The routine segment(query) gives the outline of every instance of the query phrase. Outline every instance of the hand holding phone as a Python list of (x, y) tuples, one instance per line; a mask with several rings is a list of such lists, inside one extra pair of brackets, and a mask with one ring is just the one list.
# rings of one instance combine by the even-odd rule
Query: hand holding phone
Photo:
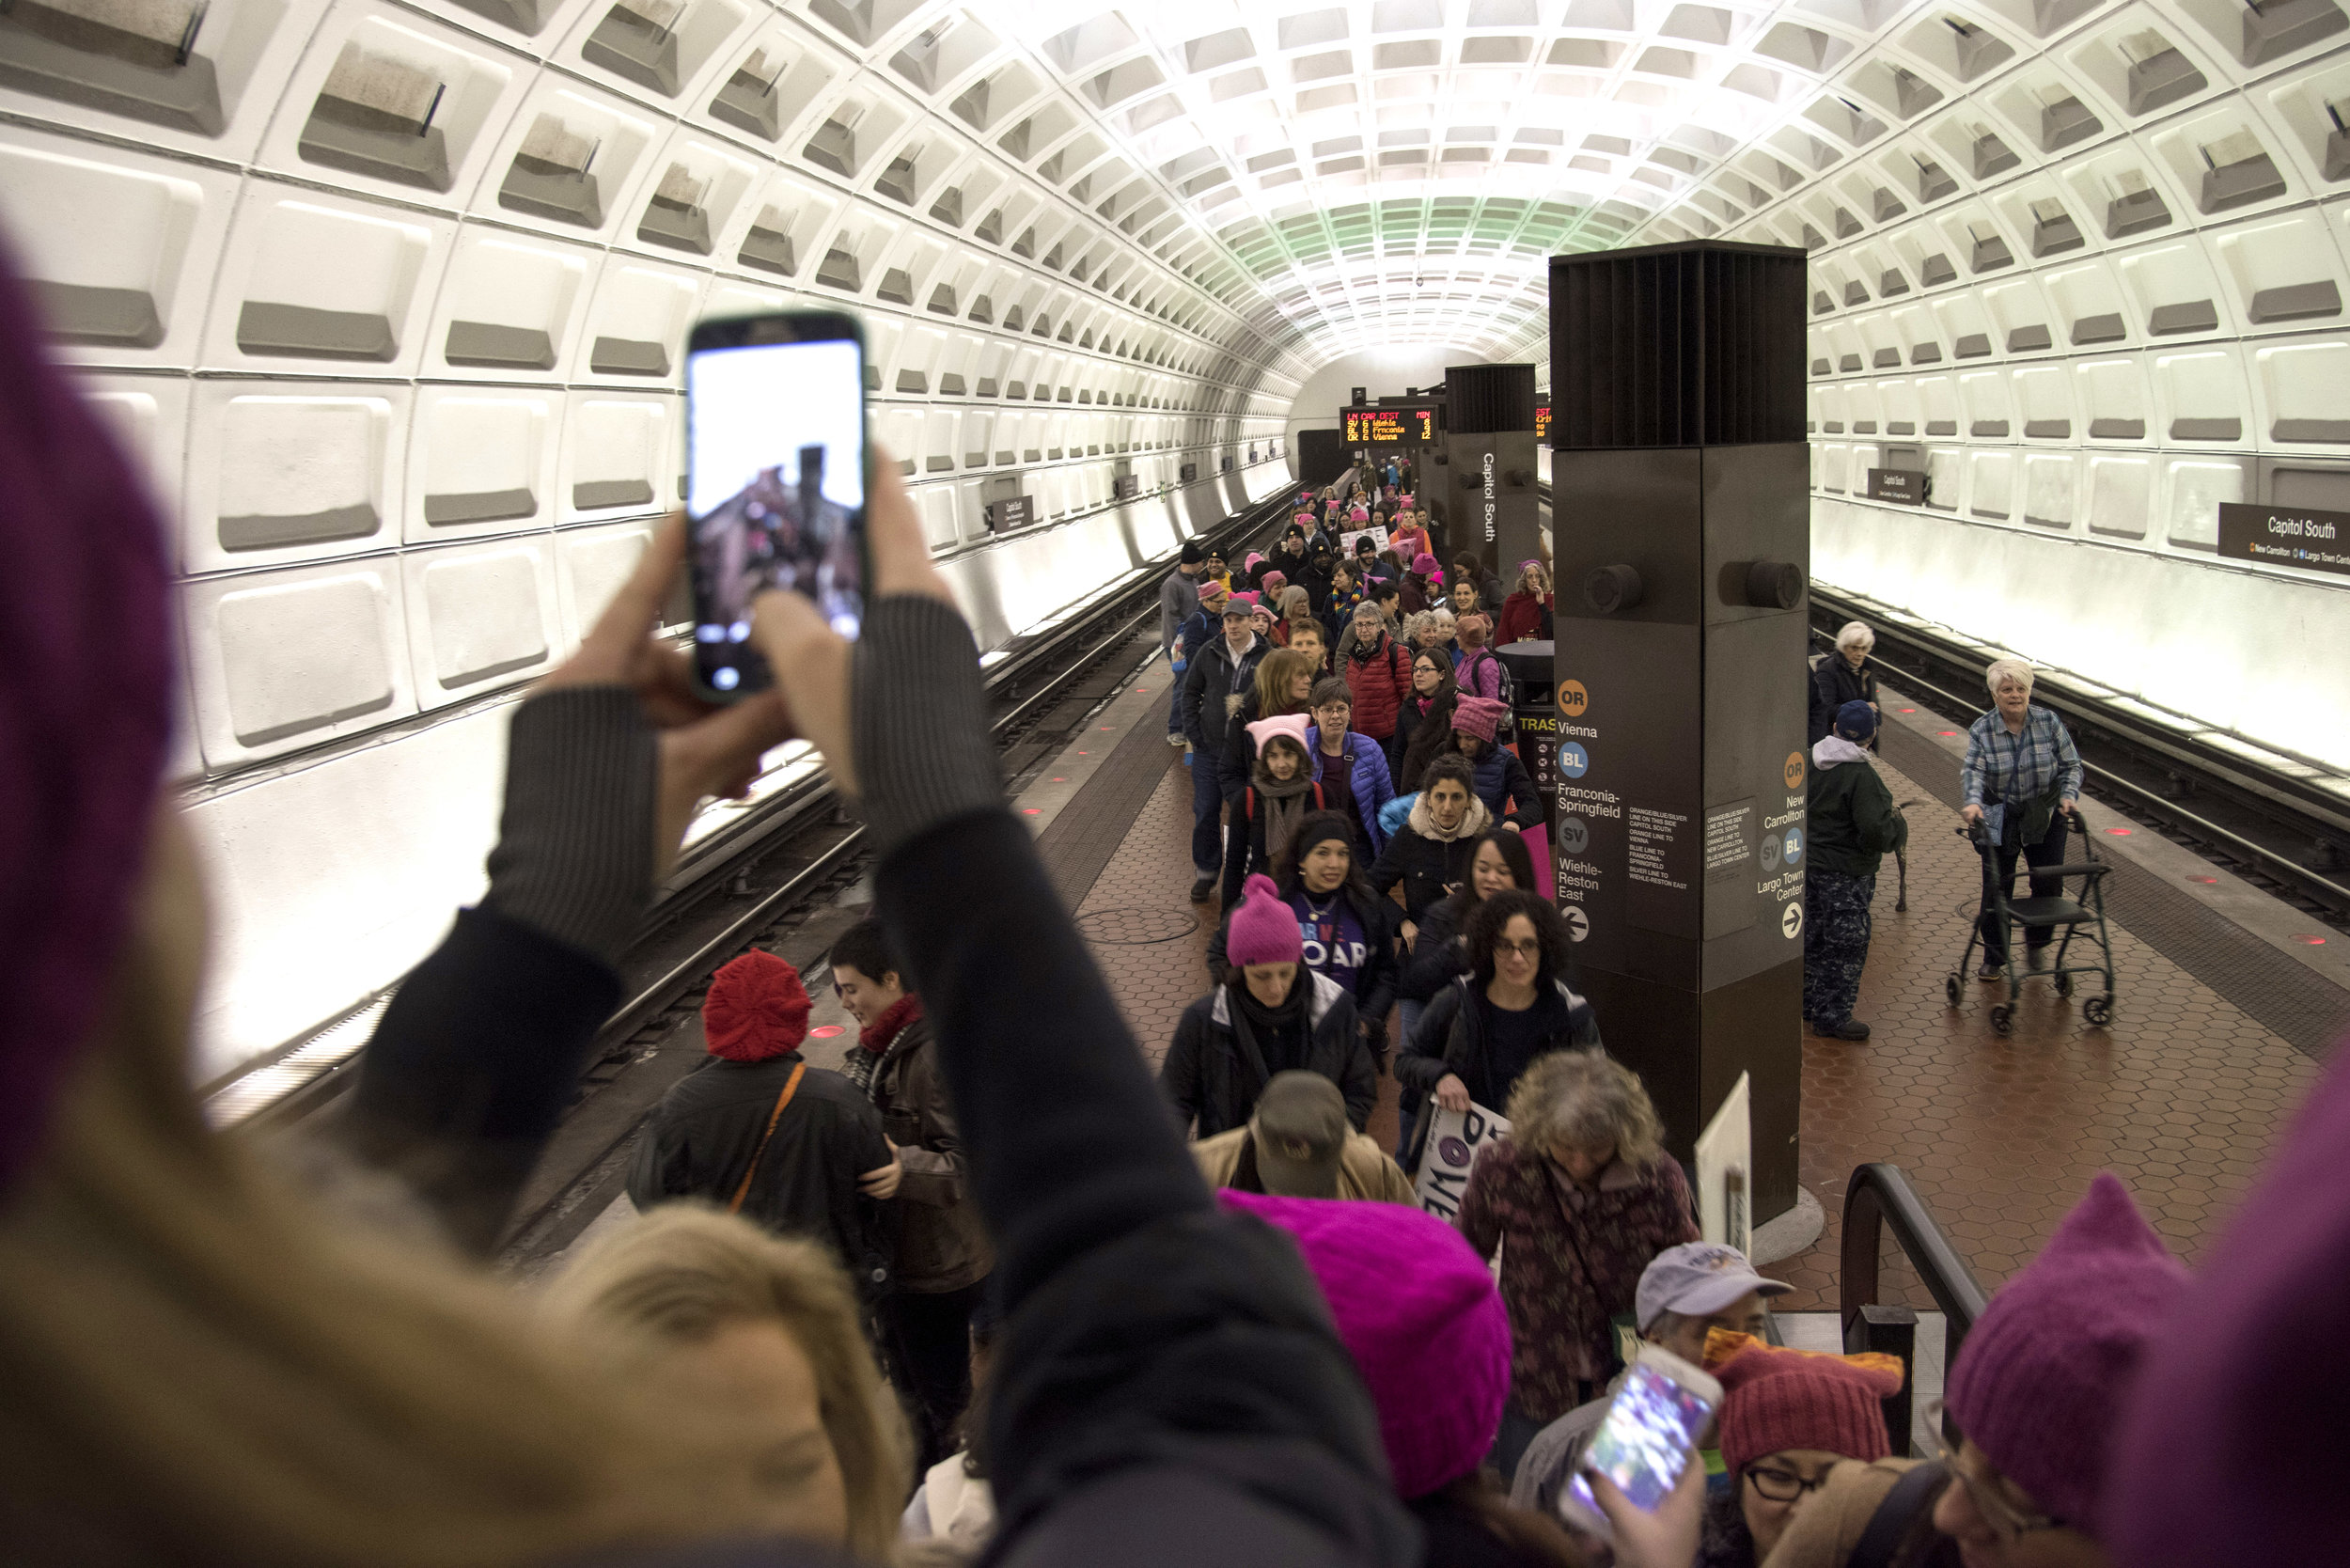
[(777, 589), (799, 593), (816, 605), (826, 624), (844, 638), (854, 639), (862, 623), (868, 578), (864, 346), (856, 321), (838, 312), (805, 311), (703, 321), (691, 333), (687, 360), (687, 510), (691, 525), (696, 680), (709, 701), (730, 701), (772, 684), (773, 670), (751, 640), (752, 604), (760, 593)]
[[(1605, 1477), (1625, 1500), (1643, 1512), (1653, 1513), (1682, 1482), (1695, 1456), (1695, 1446), (1722, 1403), (1719, 1381), (1659, 1346), (1643, 1343), (1583, 1454), (1579, 1471)], [(1560, 1494), (1560, 1511), (1574, 1524), (1606, 1540), (1614, 1533), (1585, 1473), (1578, 1473)]]

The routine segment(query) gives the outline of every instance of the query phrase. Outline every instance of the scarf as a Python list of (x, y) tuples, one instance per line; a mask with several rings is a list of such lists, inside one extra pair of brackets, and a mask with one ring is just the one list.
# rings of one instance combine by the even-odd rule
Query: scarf
[(1285, 855), (1309, 806), (1308, 797), (1313, 783), (1309, 767), (1287, 782), (1274, 778), (1261, 760), (1255, 767), (1253, 780), (1259, 798), (1259, 809), (1264, 824), (1267, 860), (1278, 860)]
[(1245, 1021), (1263, 1060), (1268, 1077), (1285, 1070), (1301, 1067), (1306, 1059), (1306, 1001), (1313, 982), (1309, 973), (1301, 963), (1286, 999), (1277, 1007), (1268, 1008), (1258, 1000), (1244, 980), (1235, 980), (1229, 987), (1236, 1017)]
[(1410, 829), (1420, 838), (1431, 841), (1447, 843), (1478, 837), (1492, 825), (1493, 816), (1481, 799), (1473, 793), (1459, 828), (1448, 833), (1437, 826), (1429, 808), (1425, 791), (1416, 796), (1407, 820)]
[(858, 1044), (863, 1048), (847, 1053), (842, 1067), (843, 1074), (871, 1099), (880, 1060), (905, 1027), (924, 1016), (918, 994), (906, 993), (871, 1024), (860, 1031)]

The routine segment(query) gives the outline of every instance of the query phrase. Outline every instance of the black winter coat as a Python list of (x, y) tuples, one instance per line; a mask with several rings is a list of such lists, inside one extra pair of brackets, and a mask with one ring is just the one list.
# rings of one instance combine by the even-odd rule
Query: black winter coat
[[(1226, 698), (1233, 694), (1235, 661), (1229, 643), (1220, 631), (1206, 646), (1188, 655), (1182, 698), (1183, 729), (1194, 749), (1193, 766), (1215, 765), (1224, 753), (1230, 715)], [(1266, 639), (1258, 636), (1238, 662), (1243, 671), (1237, 696), (1251, 696), (1254, 669), (1271, 649)]]
[(1459, 941), (1465, 924), (1453, 897), (1443, 898), (1430, 905), (1418, 921), (1411, 950), (1400, 966), (1395, 986), (1396, 998), (1426, 1004), (1454, 980), (1467, 971), (1468, 962)]
[[(1228, 985), (1219, 985), (1186, 1008), (1162, 1068), (1160, 1082), (1183, 1125), (1197, 1120), (1199, 1138), (1245, 1126), (1271, 1074)], [(1353, 1128), (1362, 1131), (1377, 1099), (1377, 1067), (1357, 1028), (1355, 1000), (1340, 985), (1325, 977), (1304, 969), (1300, 979), (1314, 987), (1307, 1005), (1308, 1035), (1305, 1069), (1326, 1076), (1340, 1089)]]
[[(768, 1138), (741, 1213), (777, 1233), (807, 1237), (829, 1245), (868, 1296), (878, 1294), (891, 1280), (898, 1231), (887, 1206), (861, 1195), (857, 1178), (891, 1163), (881, 1116), (859, 1090), (838, 1073), (810, 1068)], [(759, 1147), (778, 1097), (803, 1058), (796, 1051), (752, 1064), (714, 1058), (670, 1088), (652, 1115), (628, 1175), (628, 1196), (639, 1210), (671, 1200), (697, 1199), (723, 1206), (730, 1201)]]
[(1423, 715), (1417, 691), (1400, 706), (1394, 737), (1392, 758), (1395, 788), (1399, 794), (1416, 792), (1428, 762), (1442, 749), (1449, 734), (1450, 720), (1457, 706), (1458, 691), (1446, 691), (1433, 701)]
[[(1815, 745), (1832, 731), (1836, 711), (1847, 702), (1856, 700), (1876, 702), (1878, 667), (1872, 657), (1865, 658), (1859, 670), (1855, 671), (1839, 651), (1830, 651), (1810, 672), (1810, 696), (1807, 746)], [(1867, 749), (1876, 750), (1876, 737), (1867, 742)]]
[[(1482, 1035), (1481, 1011), (1469, 997), (1474, 977), (1465, 977), (1444, 989), (1427, 1008), (1412, 1039), (1404, 1043), (1394, 1065), (1395, 1076), (1402, 1087), (1429, 1093), (1448, 1073), (1461, 1077), (1474, 1102), (1494, 1110), (1504, 1109), (1512, 1082), (1500, 1081)], [(1603, 1043), (1593, 1012), (1588, 1002), (1563, 980), (1554, 980), (1552, 992), (1539, 996), (1534, 1006), (1543, 1013), (1544, 1052), (1561, 1049), (1602, 1050)]]
[(1449, 842), (1424, 834), (1429, 818), (1425, 793), (1415, 803), (1405, 825), (1391, 837), (1367, 877), (1373, 893), (1385, 897), (1401, 883), (1403, 889), (1405, 915), (1415, 922), (1421, 920), (1429, 907), (1467, 878), (1477, 840), (1493, 823), (1492, 814), (1473, 796), (1462, 831)]
[[(1357, 971), (1353, 991), (1358, 1020), (1368, 1027), (1373, 1042), (1384, 1039), (1386, 1019), (1397, 994), (1400, 966), (1395, 957), (1395, 929), (1399, 913), (1391, 900), (1360, 895), (1343, 888), (1342, 895), (1365, 932), (1366, 959)], [(1227, 949), (1230, 915), (1210, 941), (1205, 963), (1212, 981), (1216, 981), (1228, 966)], [(1293, 910), (1298, 909), (1298, 895), (1283, 901)]]

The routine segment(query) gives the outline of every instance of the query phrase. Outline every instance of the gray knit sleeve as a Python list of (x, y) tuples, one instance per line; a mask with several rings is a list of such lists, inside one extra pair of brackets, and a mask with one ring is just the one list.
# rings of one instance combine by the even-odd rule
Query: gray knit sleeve
[(510, 727), (505, 798), (498, 842), (487, 860), (490, 886), (480, 905), (613, 963), (635, 933), (651, 897), (659, 766), (658, 743), (634, 693), (619, 686), (581, 686), (533, 696), (517, 708)]
[(854, 766), (860, 788), (859, 807), (877, 859), (926, 828), (957, 815), (1003, 807), (1003, 786), (987, 720), (988, 708), (972, 632), (954, 607), (924, 595), (894, 595), (871, 605), (854, 656), (851, 713)]

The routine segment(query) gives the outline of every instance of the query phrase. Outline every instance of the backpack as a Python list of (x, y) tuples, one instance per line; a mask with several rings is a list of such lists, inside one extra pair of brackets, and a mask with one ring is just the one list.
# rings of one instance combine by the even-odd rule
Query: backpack
[[(1460, 672), (1466, 672), (1479, 657), (1489, 659), (1498, 673), (1497, 697), (1509, 711), (1497, 727), (1495, 744), (1499, 746), (1514, 744), (1518, 738), (1515, 713), (1515, 687), (1514, 677), (1506, 663), (1488, 648), (1478, 650), (1463, 662)], [(1456, 673), (1456, 682), (1465, 693), (1469, 690), (1466, 682), (1458, 681)]]

